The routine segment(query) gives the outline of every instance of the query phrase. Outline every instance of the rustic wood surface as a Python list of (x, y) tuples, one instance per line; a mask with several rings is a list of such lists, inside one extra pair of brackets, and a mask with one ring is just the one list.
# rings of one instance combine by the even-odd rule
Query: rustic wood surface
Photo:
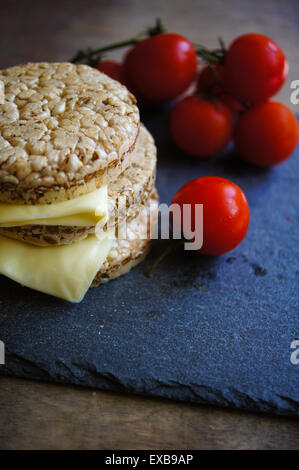
[(298, 421), (290, 419), (225, 410), (169, 401), (117, 394), (65, 386), (40, 383), (1, 377), (0, 382), (0, 449), (182, 449), (299, 449)]
[[(299, 449), (299, 430), (298, 421), (285, 418), (231, 411), (161, 400), (121, 395), (66, 386), (38, 383), (17, 379), (0, 377), (0, 449), (251, 449)], [(299, 9), (297, 0), (203, 0), (144, 0), (110, 1), (73, 0), (66, 1), (0, 0), (0, 36), (1, 40), (0, 61), (1, 68), (25, 61), (60, 61), (69, 59), (78, 48), (95, 46), (128, 37), (154, 22), (159, 15), (171, 30), (185, 34), (192, 40), (214, 46), (219, 35), (227, 42), (240, 33), (252, 31), (261, 32), (275, 38), (287, 53), (290, 65), (290, 72), (288, 82), (278, 97), (290, 106), (290, 81), (299, 78), (299, 59), (298, 36)], [(122, 52), (116, 52), (112, 57), (119, 57)]]

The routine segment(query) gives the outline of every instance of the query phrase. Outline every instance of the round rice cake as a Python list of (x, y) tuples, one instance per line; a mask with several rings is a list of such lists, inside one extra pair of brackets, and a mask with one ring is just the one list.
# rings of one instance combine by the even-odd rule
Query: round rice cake
[[(125, 220), (129, 221), (136, 218), (141, 209), (147, 202), (154, 189), (155, 184), (157, 152), (153, 138), (142, 124), (135, 148), (131, 156), (131, 165), (115, 180), (110, 182), (108, 186), (108, 196), (109, 218), (107, 226), (111, 229), (120, 222)], [(18, 227), (0, 228), (0, 234), (7, 237), (20, 240), (34, 245), (41, 246), (70, 244), (86, 238), (89, 234), (95, 232), (95, 226), (89, 227), (80, 227), (41, 225), (25, 225)]]
[(129, 155), (134, 148), (139, 130), (140, 120), (135, 98), (124, 86), (95, 69), (85, 65), (74, 65), (70, 63), (27, 63), (0, 71), (0, 81), (4, 86), (4, 104), (0, 104), (0, 202), (23, 204), (46, 204), (71, 199), (87, 193), (116, 178), (129, 164)]

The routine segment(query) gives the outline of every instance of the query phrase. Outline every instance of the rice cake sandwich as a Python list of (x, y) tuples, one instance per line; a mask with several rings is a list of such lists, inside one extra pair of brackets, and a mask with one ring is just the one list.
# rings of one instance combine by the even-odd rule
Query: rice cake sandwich
[[(157, 197), (154, 187), (156, 163), (156, 152), (153, 139), (143, 126), (140, 131), (139, 112), (134, 98), (125, 87), (94, 69), (84, 65), (77, 66), (67, 63), (29, 63), (0, 71), (0, 80), (4, 85), (4, 104), (0, 104), (0, 272), (26, 286), (72, 301), (80, 301), (95, 278), (94, 284), (116, 277), (126, 271), (141, 259), (148, 249), (149, 234), (145, 220), (157, 212)], [(146, 236), (138, 242), (114, 239), (120, 222), (129, 224), (131, 236), (139, 225), (146, 228)], [(126, 200), (125, 209), (119, 210), (119, 200)]]

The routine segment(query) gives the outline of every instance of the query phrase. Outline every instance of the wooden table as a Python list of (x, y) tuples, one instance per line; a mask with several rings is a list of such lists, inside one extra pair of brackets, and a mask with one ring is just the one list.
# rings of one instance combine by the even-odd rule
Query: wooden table
[[(251, 449), (299, 449), (299, 430), (298, 421), (285, 418), (218, 409), (162, 400), (121, 395), (66, 386), (36, 383), (19, 379), (0, 377), (0, 449)], [(262, 32), (276, 39), (286, 52), (290, 63), (290, 73), (288, 81), (278, 98), (290, 106), (290, 81), (299, 78), (298, 18), (299, 14), (297, 0), (225, 0), (183, 0), (154, 0), (100, 1), (82, 0), (64, 1), (0, 0), (1, 68), (25, 61), (60, 61), (69, 59), (78, 48), (100, 45), (128, 37), (154, 22), (159, 15), (171, 30), (187, 35), (192, 40), (214, 46), (219, 35), (227, 42), (240, 33), (252, 31)], [(112, 57), (119, 57), (122, 52), (115, 52)], [(292, 105), (293, 109), (299, 111), (299, 106)]]

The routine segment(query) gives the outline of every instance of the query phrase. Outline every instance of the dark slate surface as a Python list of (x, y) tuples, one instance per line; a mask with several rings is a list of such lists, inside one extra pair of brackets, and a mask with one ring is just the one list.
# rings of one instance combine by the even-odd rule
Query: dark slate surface
[(291, 364), (291, 342), (299, 336), (298, 282), (299, 278), (299, 199), (298, 195), (299, 151), (286, 163), (269, 171), (256, 169), (242, 162), (229, 152), (224, 157), (203, 162), (190, 159), (175, 149), (169, 139), (166, 114), (152, 112), (143, 118), (156, 138), (159, 150), (158, 185), (162, 201), (169, 202), (176, 190), (187, 181), (200, 175), (219, 175), (230, 178), (243, 188), (248, 198), (251, 209), (251, 224), (246, 240), (233, 252), (218, 258), (201, 257), (191, 252), (177, 252), (159, 267), (153, 279), (149, 279), (144, 275), (166, 242), (156, 242), (148, 259), (123, 278), (89, 291), (82, 303), (75, 305), (32, 291), (2, 277), (0, 284), (0, 339), (6, 343), (6, 366), (0, 366), (1, 373), (47, 381), (53, 381), (127, 392), (291, 415), (299, 415), (299, 366)]

